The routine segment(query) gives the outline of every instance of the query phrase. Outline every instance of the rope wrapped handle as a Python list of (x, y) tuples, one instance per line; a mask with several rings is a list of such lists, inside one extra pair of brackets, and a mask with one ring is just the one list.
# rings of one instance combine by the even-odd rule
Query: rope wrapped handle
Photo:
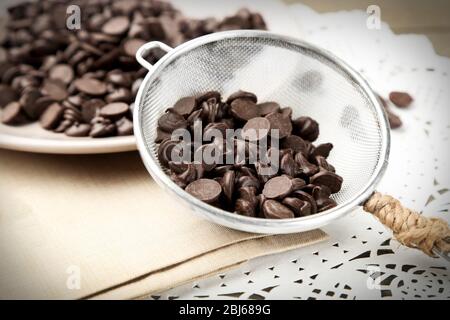
[(445, 254), (450, 253), (450, 230), (447, 222), (438, 218), (431, 218), (425, 217), (415, 211), (406, 208), (396, 199), (388, 195), (383, 195), (376, 191), (365, 203), (363, 207), (365, 211), (371, 213), (375, 216), (386, 226), (392, 230), (396, 239), (405, 246), (419, 249), (431, 257), (437, 257), (433, 252), (433, 247)]

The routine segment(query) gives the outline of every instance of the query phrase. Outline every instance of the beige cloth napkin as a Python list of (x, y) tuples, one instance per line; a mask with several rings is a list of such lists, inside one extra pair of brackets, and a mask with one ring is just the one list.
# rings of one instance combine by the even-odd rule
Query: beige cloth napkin
[(0, 298), (33, 298), (66, 299), (91, 298), (137, 298), (175, 286), (235, 266), (252, 258), (311, 244), (327, 239), (327, 235), (319, 230), (290, 235), (262, 236), (232, 230), (210, 223), (191, 214), (174, 199), (166, 195), (154, 182), (145, 170), (137, 152), (111, 155), (86, 155), (74, 156), (34, 154), (0, 150)]

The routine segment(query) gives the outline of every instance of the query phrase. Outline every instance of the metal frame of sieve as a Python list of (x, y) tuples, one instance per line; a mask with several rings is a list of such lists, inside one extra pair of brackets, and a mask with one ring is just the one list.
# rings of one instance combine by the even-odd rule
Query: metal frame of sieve
[[(159, 185), (184, 203), (195, 213), (215, 223), (243, 231), (268, 234), (276, 234), (300, 232), (317, 228), (325, 225), (341, 217), (350, 212), (356, 207), (363, 204), (373, 193), (377, 184), (382, 177), (387, 167), (390, 148), (390, 134), (388, 120), (379, 100), (369, 85), (358, 72), (353, 69), (346, 63), (329, 52), (305, 42), (291, 37), (279, 35), (264, 31), (244, 30), (228, 31), (203, 36), (187, 42), (173, 49), (161, 42), (150, 42), (144, 45), (138, 50), (136, 57), (139, 63), (149, 71), (140, 88), (136, 98), (134, 110), (134, 131), (139, 151), (147, 170)], [(164, 171), (151, 154), (151, 149), (156, 147), (154, 141), (146, 141), (144, 134), (144, 127), (143, 110), (150, 107), (145, 99), (149, 89), (149, 85), (158, 79), (168, 65), (176, 59), (201, 46), (209, 43), (236, 38), (256, 38), (271, 39), (301, 48), (306, 51), (312, 52), (332, 65), (345, 74), (367, 99), (376, 113), (375, 118), (379, 121), (380, 137), (380, 151), (377, 163), (368, 181), (360, 191), (351, 198), (329, 210), (306, 217), (279, 220), (248, 217), (226, 211), (207, 204), (195, 198), (176, 185)], [(167, 52), (153, 67), (145, 58), (146, 54), (155, 47)]]

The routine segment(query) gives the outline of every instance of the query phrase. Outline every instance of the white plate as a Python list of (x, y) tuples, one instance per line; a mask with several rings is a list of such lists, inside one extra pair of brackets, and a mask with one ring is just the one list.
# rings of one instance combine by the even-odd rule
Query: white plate
[[(79, 138), (69, 137), (64, 134), (55, 133), (42, 129), (38, 123), (34, 123), (16, 127), (12, 126), (8, 126), (0, 123), (0, 148), (31, 152), (62, 154), (86, 154), (122, 152), (136, 150), (136, 146), (134, 136), (99, 138), (91, 138), (87, 137)], [(187, 1), (174, 0), (171, 2), (188, 16), (200, 18), (201, 17), (214, 16), (219, 18), (236, 12), (239, 8), (246, 7), (254, 11), (260, 12), (263, 16), (267, 24), (270, 31), (288, 35), (296, 34), (298, 26), (289, 16), (289, 11), (284, 5), (277, 1), (267, 0), (262, 0), (257, 2), (248, 0), (233, 0), (225, 1), (212, 5), (209, 1), (205, 0)], [(0, 12), (4, 12), (7, 1), (0, 4)], [(11, 0), (10, 3), (15, 1)]]
[(113, 137), (101, 138), (93, 138), (87, 137), (77, 138), (69, 137), (64, 134), (56, 133), (42, 129), (38, 122), (21, 126), (8, 126), (0, 123), (0, 148), (22, 151), (43, 153), (66, 154), (85, 154), (108, 153), (121, 152), (135, 150), (136, 148), (134, 136)]

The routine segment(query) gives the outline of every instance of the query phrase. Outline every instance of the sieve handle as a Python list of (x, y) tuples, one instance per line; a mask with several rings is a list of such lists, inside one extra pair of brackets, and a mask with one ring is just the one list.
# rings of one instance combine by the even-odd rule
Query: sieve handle
[(442, 219), (436, 218), (429, 218), (405, 207), (396, 199), (388, 195), (383, 195), (375, 191), (370, 198), (363, 205), (364, 210), (374, 215), (386, 226), (393, 231), (395, 238), (403, 245), (419, 249), (428, 255), (434, 257), (438, 255), (450, 261), (450, 229), (447, 222)]
[(173, 48), (169, 46), (164, 43), (157, 41), (153, 41), (145, 44), (140, 47), (136, 53), (136, 58), (139, 63), (145, 68), (150, 71), (153, 67), (153, 65), (147, 61), (144, 57), (152, 50), (158, 48), (167, 53), (173, 49)]

